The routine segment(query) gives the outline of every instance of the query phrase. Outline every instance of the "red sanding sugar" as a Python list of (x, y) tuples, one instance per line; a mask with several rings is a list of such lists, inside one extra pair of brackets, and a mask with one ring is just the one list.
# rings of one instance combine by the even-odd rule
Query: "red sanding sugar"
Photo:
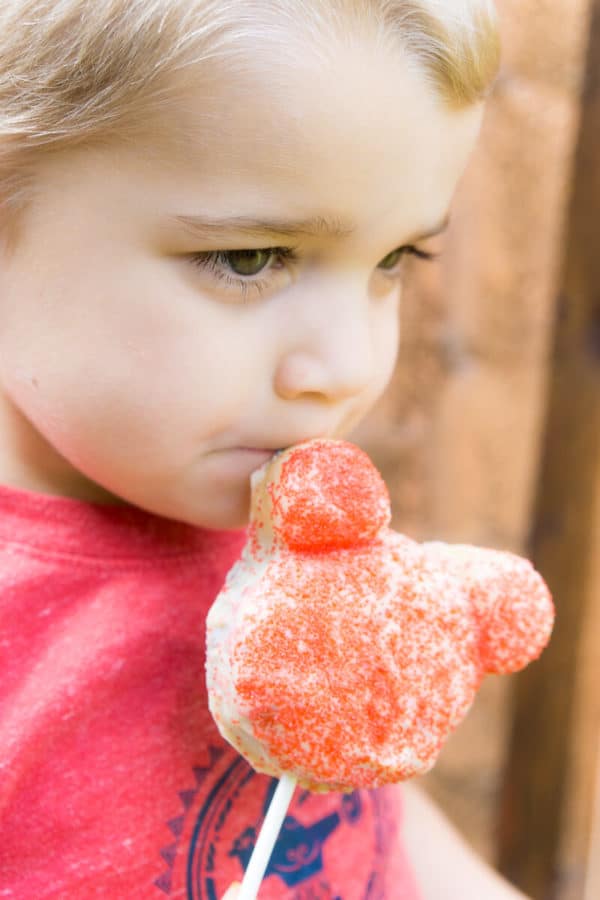
[(365, 452), (346, 442), (316, 441), (295, 448), (282, 467), (280, 479), (268, 486), (279, 535), (288, 548), (296, 551), (317, 550), (323, 552), (342, 547), (351, 547), (373, 538), (390, 520), (390, 505), (388, 492), (383, 480)]
[(255, 735), (284, 768), (305, 777), (307, 770), (317, 782), (366, 787), (399, 781), (431, 767), (448, 732), (456, 726), (470, 705), (481, 676), (476, 649), (476, 632), (467, 599), (453, 580), (440, 573), (433, 574), (418, 546), (398, 536), (398, 542), (385, 542), (358, 552), (339, 551), (324, 555), (283, 555), (263, 580), (262, 595), (269, 614), (246, 621), (247, 630), (234, 651), (241, 712), (251, 720)]
[(253, 517), (246, 549), (209, 614), (208, 666), (210, 707), (223, 734), (261, 771), (277, 774), (287, 771), (309, 788), (343, 790), (394, 783), (426, 771), (433, 765), (445, 739), (464, 717), (486, 672), (515, 672), (537, 657), (549, 639), (555, 612), (544, 580), (527, 561), (510, 553), (437, 543), (420, 545), (390, 529), (390, 502), (384, 482), (366, 454), (348, 442), (316, 440), (286, 450), (253, 481)]

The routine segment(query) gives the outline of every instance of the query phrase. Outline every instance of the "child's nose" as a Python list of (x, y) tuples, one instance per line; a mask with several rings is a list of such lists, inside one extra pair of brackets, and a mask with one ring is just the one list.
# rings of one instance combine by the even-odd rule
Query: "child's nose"
[(274, 378), (274, 386), (278, 395), (284, 399), (291, 400), (308, 395), (318, 396), (331, 401), (347, 399), (358, 395), (368, 387), (375, 374), (375, 352), (368, 294), (354, 290), (335, 300), (334, 296), (320, 294), (320, 299), (302, 304), (302, 314), (296, 319), (288, 321), (289, 334), (286, 350), (280, 355)]

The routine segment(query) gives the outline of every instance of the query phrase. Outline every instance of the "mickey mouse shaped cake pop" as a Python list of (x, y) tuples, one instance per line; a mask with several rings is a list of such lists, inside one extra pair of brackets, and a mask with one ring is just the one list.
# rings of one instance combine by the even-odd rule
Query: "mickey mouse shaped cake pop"
[(485, 674), (515, 672), (536, 658), (549, 640), (554, 618), (553, 603), (544, 581), (528, 561), (510, 553), (437, 543), (421, 545), (390, 528), (390, 499), (381, 477), (364, 451), (345, 441), (313, 440), (281, 452), (252, 476), (252, 516), (248, 544), (208, 615), (207, 677), (210, 709), (223, 736), (259, 771), (279, 777), (284, 773), (311, 790), (347, 790), (398, 782), (431, 769), (446, 738), (466, 715)]

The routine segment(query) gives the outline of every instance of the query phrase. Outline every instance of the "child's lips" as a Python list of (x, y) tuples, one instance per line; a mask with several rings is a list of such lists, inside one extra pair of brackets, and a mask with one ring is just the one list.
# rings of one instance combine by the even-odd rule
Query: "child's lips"
[(218, 466), (225, 472), (235, 476), (240, 476), (249, 477), (251, 473), (263, 465), (277, 452), (275, 449), (250, 447), (241, 446), (222, 449), (214, 454)]
[(261, 458), (263, 462), (266, 461), (274, 455), (277, 451), (276, 449), (266, 448), (244, 447), (237, 447), (232, 449), (228, 452), (236, 453), (249, 458), (254, 457)]

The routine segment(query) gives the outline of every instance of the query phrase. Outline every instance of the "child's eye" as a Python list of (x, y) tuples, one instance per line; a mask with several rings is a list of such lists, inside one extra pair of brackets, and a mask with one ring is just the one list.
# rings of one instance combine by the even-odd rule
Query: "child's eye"
[(272, 279), (268, 277), (257, 278), (263, 271), (268, 273), (286, 268), (286, 264), (297, 261), (298, 257), (295, 248), (276, 247), (272, 248), (205, 252), (192, 255), (191, 260), (195, 265), (208, 270), (220, 281), (240, 290), (245, 298), (251, 290), (259, 297), (269, 286)]
[(411, 255), (423, 260), (430, 261), (435, 259), (440, 255), (438, 254), (422, 250), (413, 245), (403, 245), (390, 253), (378, 264), (378, 268), (383, 270), (389, 272), (396, 268), (405, 255)]
[(276, 251), (267, 249), (259, 249), (257, 250), (243, 250), (222, 252), (223, 260), (232, 271), (237, 275), (246, 277), (258, 275), (268, 264), (271, 260), (272, 254)]
[[(271, 285), (272, 277), (258, 277), (262, 273), (270, 273), (284, 269), (291, 263), (296, 263), (299, 259), (297, 248), (283, 247), (268, 248), (204, 252), (195, 254), (190, 257), (193, 264), (208, 270), (219, 280), (241, 291), (245, 298), (251, 290), (258, 297)], [(428, 252), (411, 245), (404, 245), (391, 252), (378, 263), (378, 268), (388, 273), (393, 273), (405, 255), (411, 255), (424, 260), (434, 260), (438, 254)]]

